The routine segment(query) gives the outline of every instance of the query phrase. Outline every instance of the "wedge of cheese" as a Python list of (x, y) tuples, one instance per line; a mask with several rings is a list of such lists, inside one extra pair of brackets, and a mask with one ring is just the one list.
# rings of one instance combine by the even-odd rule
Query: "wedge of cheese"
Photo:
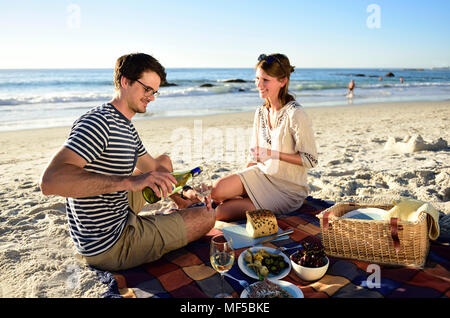
[(277, 220), (273, 212), (266, 210), (257, 210), (253, 211), (246, 211), (247, 222), (246, 225), (246, 230), (249, 236), (255, 238), (266, 236), (274, 234), (278, 232), (278, 227)]

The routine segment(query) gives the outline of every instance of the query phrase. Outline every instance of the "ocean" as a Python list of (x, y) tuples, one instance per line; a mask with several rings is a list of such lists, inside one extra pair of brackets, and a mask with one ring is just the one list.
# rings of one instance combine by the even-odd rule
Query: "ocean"
[[(113, 77), (113, 69), (24, 69), (18, 70), (2, 69), (0, 73), (0, 131), (6, 131), (47, 127), (70, 126), (74, 120), (91, 108), (109, 101), (114, 94)], [(342, 105), (349, 104), (356, 105), (378, 102), (419, 101), (437, 101), (450, 99), (450, 68), (442, 69), (296, 69), (291, 76), (290, 90), (304, 107)], [(147, 107), (147, 114), (137, 114), (133, 120), (177, 116), (198, 116), (233, 112), (252, 111), (262, 103), (254, 83), (255, 73), (254, 69), (196, 68), (167, 68), (167, 81), (175, 85), (160, 88), (161, 95)], [(356, 81), (355, 96), (351, 99), (346, 98), (348, 82), (352, 79)], [(395, 77), (384, 77), (387, 72), (392, 72)], [(404, 81), (400, 83), (400, 76)]]

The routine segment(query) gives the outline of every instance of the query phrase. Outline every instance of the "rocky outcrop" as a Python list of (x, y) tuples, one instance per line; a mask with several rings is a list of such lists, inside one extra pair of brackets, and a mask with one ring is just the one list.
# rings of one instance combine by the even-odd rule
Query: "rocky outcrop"
[(246, 81), (242, 79), (231, 79), (227, 80), (224, 80), (225, 83), (245, 83)]
[(160, 86), (161, 87), (178, 86), (174, 83), (170, 83), (166, 81), (163, 81)]

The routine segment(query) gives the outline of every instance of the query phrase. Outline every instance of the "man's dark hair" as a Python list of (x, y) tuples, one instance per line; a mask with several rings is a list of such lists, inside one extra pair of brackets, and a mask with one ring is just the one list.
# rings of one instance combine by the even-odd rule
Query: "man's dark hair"
[(121, 86), (121, 80), (122, 76), (123, 76), (130, 80), (132, 84), (141, 77), (142, 73), (148, 71), (152, 71), (158, 74), (161, 80), (161, 84), (166, 82), (166, 75), (165, 68), (153, 57), (147, 54), (141, 53), (132, 53), (130, 54), (124, 55), (117, 59), (114, 71), (114, 84), (116, 89), (119, 89)]

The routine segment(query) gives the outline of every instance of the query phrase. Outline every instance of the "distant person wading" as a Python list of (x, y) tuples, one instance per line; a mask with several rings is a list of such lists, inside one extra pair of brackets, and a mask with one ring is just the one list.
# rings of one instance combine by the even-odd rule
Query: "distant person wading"
[(348, 86), (347, 98), (353, 98), (354, 96), (355, 83), (354, 80), (351, 80)]

